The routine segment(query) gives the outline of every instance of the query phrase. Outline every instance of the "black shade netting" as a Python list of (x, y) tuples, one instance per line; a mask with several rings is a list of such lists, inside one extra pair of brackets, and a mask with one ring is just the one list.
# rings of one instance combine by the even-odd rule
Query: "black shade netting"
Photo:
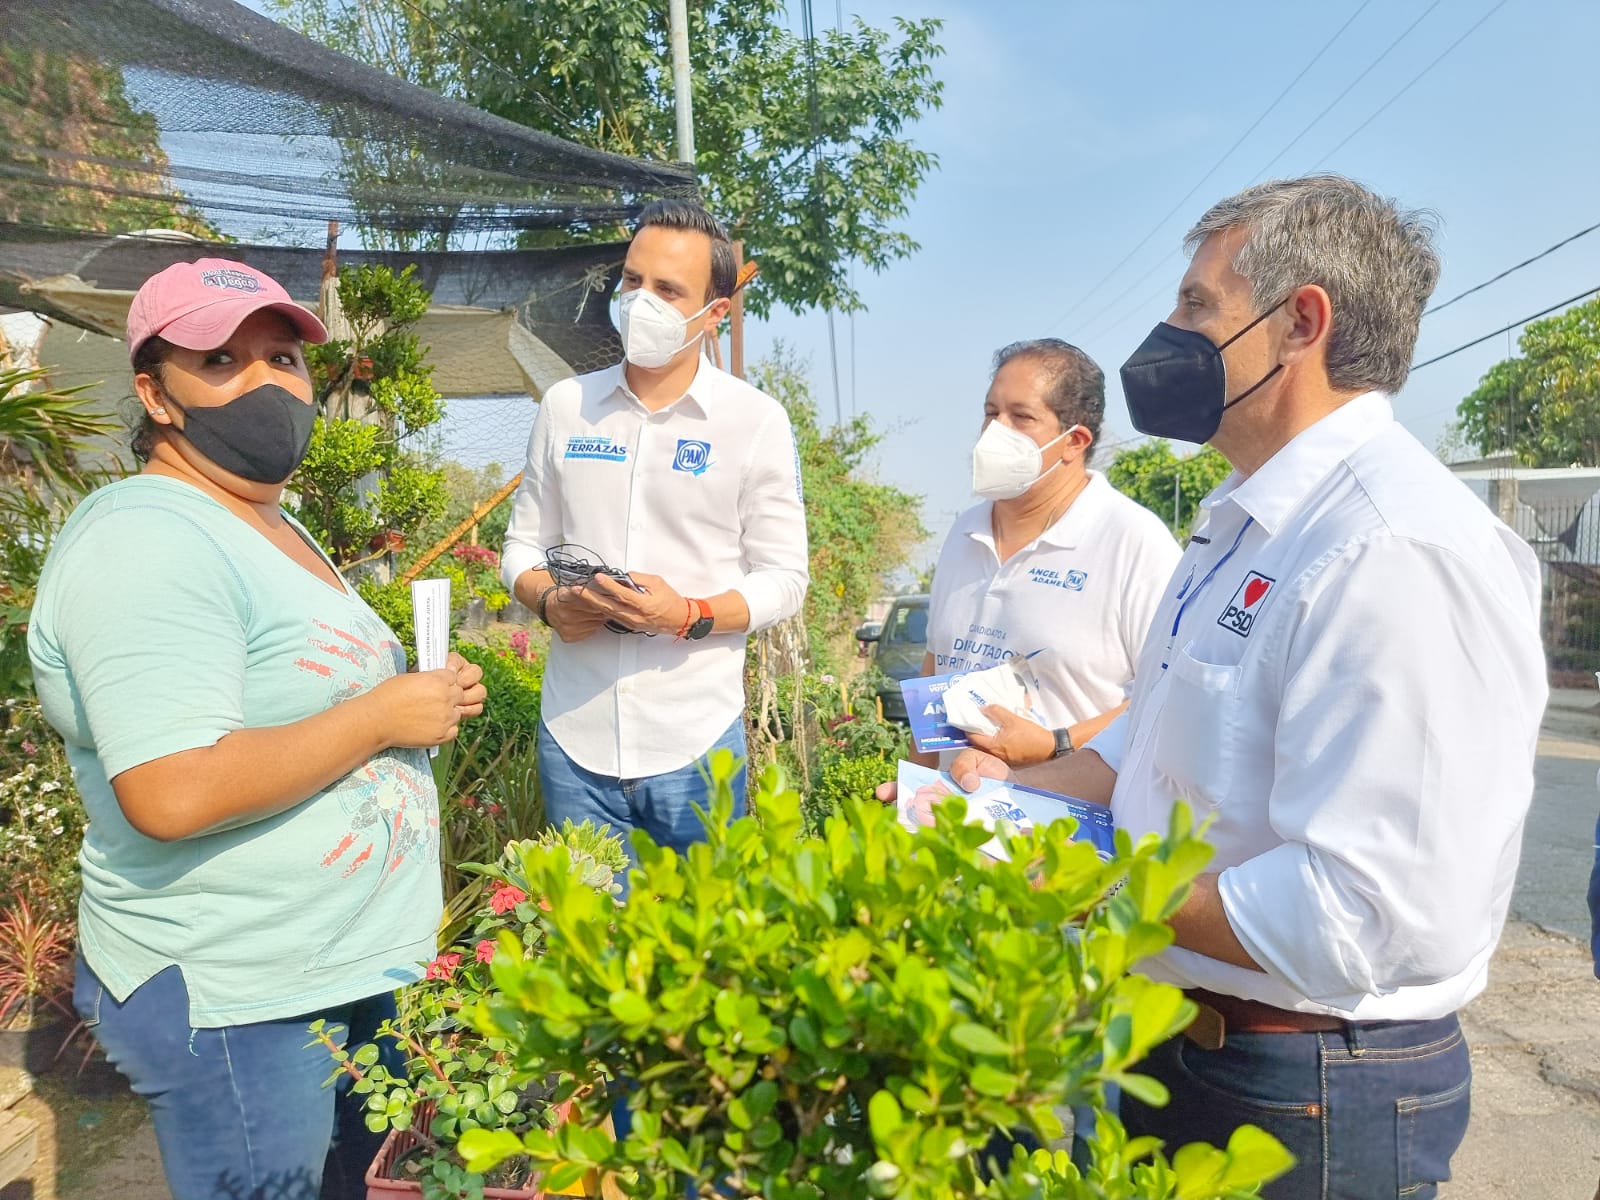
[(693, 173), (680, 165), (642, 162), (565, 142), (430, 92), (337, 53), (228, 0), (0, 0), (0, 221), (118, 233), (149, 227), (180, 228), (201, 236), (319, 244), (327, 221), (360, 230), (370, 245), (525, 245), (531, 231), (560, 230), (583, 237), (609, 237), (652, 198), (696, 195)]
[[(341, 250), (340, 265), (383, 264), (398, 272), (415, 265), (417, 281), (432, 292), (432, 304), (507, 312), (574, 372), (583, 373), (618, 362), (622, 349), (608, 309), (619, 279), (626, 244), (612, 243), (529, 250), (475, 251), (403, 251)], [(172, 263), (216, 255), (247, 262), (274, 277), (297, 299), (316, 305), (323, 269), (323, 251), (298, 247), (226, 244), (85, 233), (0, 222), (0, 306), (31, 310), (72, 325), (120, 337), (123, 307), (74, 303), (78, 293), (53, 296), (50, 281), (69, 276), (101, 292), (134, 292), (151, 275)]]

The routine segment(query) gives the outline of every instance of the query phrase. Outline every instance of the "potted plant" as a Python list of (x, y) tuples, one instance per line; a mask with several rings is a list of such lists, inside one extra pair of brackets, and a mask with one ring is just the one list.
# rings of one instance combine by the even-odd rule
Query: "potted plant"
[[(958, 799), (941, 806), (935, 828), (908, 833), (883, 804), (846, 800), (817, 837), (804, 834), (799, 799), (770, 768), (752, 805), (762, 816), (731, 821), (732, 756), (717, 761), (705, 843), (682, 856), (633, 835), (639, 861), (622, 907), (576, 882), (569, 848), (543, 844), (521, 858), (528, 889), (551, 902), (542, 953), (530, 955), (512, 934), (501, 934), (474, 1022), (512, 1048), (528, 1076), (619, 1081), (608, 1092), (569, 1085), (571, 1118), (557, 1128), (473, 1129), (459, 1138), (468, 1168), (485, 1169), (507, 1156), (525, 1156), (557, 1187), (587, 1172), (610, 1173), (625, 1193), (670, 1200), (693, 1193), (774, 1200), (973, 1196), (1047, 1198), (1240, 1196), (1288, 1167), (1288, 1154), (1261, 1130), (1241, 1129), (1225, 1150), (1186, 1146), (1168, 1160), (1151, 1138), (1129, 1141), (1113, 1117), (1097, 1123), (1094, 1163), (1081, 1174), (1063, 1151), (993, 1152), (1022, 1130), (1047, 1143), (1061, 1136), (1060, 1105), (1098, 1101), (1103, 1081), (1161, 1102), (1160, 1085), (1132, 1070), (1143, 1054), (1194, 1016), (1182, 992), (1129, 971), (1172, 941), (1167, 921), (1209, 856), (1180, 806), (1167, 838), (1119, 839), (1119, 855), (1108, 863), (1061, 823), (1010, 838), (1011, 863), (994, 863), (978, 849), (991, 834), (963, 821)], [(618, 1138), (606, 1137), (601, 1123), (619, 1098)]]
[[(614, 906), (625, 857), (618, 839), (570, 822), (562, 829), (508, 844), (496, 863), (462, 865), (462, 869), (485, 877), (484, 898), (452, 945), (427, 965), (426, 978), (401, 990), (398, 1017), (379, 1028), (378, 1041), (355, 1047), (340, 1046), (336, 1031), (318, 1020), (309, 1027), (314, 1039), (325, 1046), (336, 1064), (328, 1082), (349, 1075), (354, 1093), (364, 1095), (369, 1129), (392, 1131), (367, 1176), (369, 1198), (408, 1194), (432, 1197), (534, 1197), (552, 1190), (538, 1182), (546, 1165), (510, 1155), (485, 1174), (466, 1170), (455, 1146), (467, 1131), (493, 1131), (511, 1136), (559, 1125), (566, 1118), (579, 1082), (524, 1068), (506, 1036), (477, 1028), (467, 1017), (494, 994), (489, 964), (500, 944), (512, 944), (531, 959), (542, 953), (551, 912), (550, 901), (528, 881), (525, 860), (559, 846), (570, 873), (568, 882), (599, 904)], [(405, 1068), (395, 1072), (383, 1060), (383, 1040), (399, 1050)], [(569, 1178), (567, 1194), (583, 1194)]]
[(0, 914), (0, 1067), (21, 1067), (36, 1075), (50, 1068), (77, 1021), (70, 1005), (74, 928), (65, 922), (35, 916), (27, 898), (17, 894)]

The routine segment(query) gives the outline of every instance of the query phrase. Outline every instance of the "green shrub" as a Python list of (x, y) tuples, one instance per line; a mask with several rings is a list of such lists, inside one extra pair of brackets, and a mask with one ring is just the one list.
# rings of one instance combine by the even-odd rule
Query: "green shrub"
[(0, 872), (9, 900), (0, 900), (1, 910), (19, 897), (28, 897), (34, 916), (75, 928), (80, 881), (78, 854), (87, 821), (61, 739), (43, 718), (37, 703), (8, 698), (0, 712)]
[[(1160, 1104), (1164, 1089), (1132, 1068), (1157, 1043), (1181, 1030), (1196, 1010), (1180, 991), (1129, 971), (1172, 941), (1168, 920), (1210, 855), (1179, 808), (1167, 838), (1119, 839), (1119, 858), (1105, 863), (1062, 822), (1011, 840), (1012, 862), (994, 863), (977, 850), (990, 834), (963, 823), (957, 800), (940, 809), (935, 828), (908, 834), (885, 805), (847, 800), (819, 837), (803, 835), (798, 798), (772, 769), (762, 777), (757, 806), (764, 816), (730, 823), (732, 755), (715, 757), (707, 842), (680, 856), (634, 834), (639, 861), (626, 906), (573, 882), (570, 854), (560, 846), (537, 848), (522, 858), (529, 891), (551, 901), (543, 955), (527, 956), (516, 938), (502, 934), (492, 965), (494, 986), (473, 1019), (484, 1033), (508, 1038), (530, 1075), (564, 1074), (575, 1120), (557, 1130), (473, 1131), (460, 1141), (469, 1169), (482, 1170), (513, 1154), (547, 1167), (546, 1187), (559, 1188), (591, 1169), (614, 1172), (626, 1193), (675, 1200), (686, 1192), (779, 1200), (862, 1200), (866, 1197), (1216, 1197), (1237, 1195), (1289, 1165), (1283, 1149), (1258, 1130), (1240, 1131), (1227, 1152), (1181, 1149), (1168, 1165), (1151, 1139), (1127, 1143), (1110, 1117), (1086, 1179), (1061, 1156), (1016, 1157), (1006, 1173), (989, 1179), (977, 1153), (997, 1131), (1028, 1130), (1046, 1141), (1062, 1135), (1057, 1106), (1099, 1100), (1103, 1081)], [(619, 1093), (632, 1109), (632, 1130), (614, 1142), (599, 1127)], [(631, 1082), (614, 1090), (586, 1086), (608, 1079)]]
[(491, 760), (504, 752), (515, 755), (531, 751), (535, 745), (540, 716), (542, 685), (545, 662), (543, 655), (525, 646), (521, 652), (493, 637), (487, 646), (460, 641), (455, 648), (464, 658), (481, 666), (484, 672), (483, 682), (488, 692), (484, 713), (467, 725), (467, 733), (482, 741), (482, 754)]

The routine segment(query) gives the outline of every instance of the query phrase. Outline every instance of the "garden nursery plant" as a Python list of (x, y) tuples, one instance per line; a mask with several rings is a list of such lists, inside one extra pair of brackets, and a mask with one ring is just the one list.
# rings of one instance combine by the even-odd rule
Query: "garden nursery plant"
[[(1105, 862), (1063, 822), (1009, 838), (1011, 863), (996, 863), (977, 849), (991, 834), (964, 821), (959, 798), (941, 807), (935, 828), (908, 833), (885, 805), (848, 799), (815, 836), (804, 833), (799, 797), (768, 769), (751, 806), (762, 815), (732, 821), (732, 756), (715, 760), (705, 842), (680, 855), (633, 834), (639, 859), (626, 904), (583, 883), (568, 845), (544, 842), (520, 857), (527, 891), (550, 902), (540, 954), (509, 931), (498, 934), (487, 987), (472, 1018), (484, 1036), (508, 1047), (526, 1078), (559, 1078), (572, 1115), (562, 1125), (470, 1129), (459, 1140), (469, 1170), (486, 1170), (509, 1157), (524, 1157), (556, 1189), (589, 1174), (631, 1195), (676, 1199), (687, 1194), (852, 1200), (859, 1197), (1144, 1198), (1241, 1196), (1288, 1168), (1289, 1155), (1261, 1130), (1242, 1128), (1225, 1149), (1189, 1145), (1168, 1155), (1151, 1139), (1128, 1140), (1113, 1117), (1099, 1122), (1092, 1163), (1082, 1173), (1059, 1150), (1011, 1151), (1011, 1134), (1028, 1133), (1047, 1144), (1061, 1137), (1060, 1105), (1100, 1101), (1105, 1082), (1161, 1103), (1161, 1086), (1135, 1070), (1141, 1056), (1190, 1021), (1194, 1006), (1177, 990), (1129, 971), (1172, 941), (1168, 920), (1210, 855), (1180, 805), (1167, 837), (1119, 838), (1119, 854)], [(603, 1129), (615, 1106), (617, 1137)]]
[[(342, 1031), (318, 1020), (309, 1027), (313, 1041), (327, 1048), (335, 1064), (328, 1083), (348, 1074), (354, 1093), (365, 1096), (366, 1122), (370, 1129), (404, 1131), (412, 1147), (402, 1162), (389, 1164), (398, 1178), (415, 1180), (426, 1197), (478, 1197), (486, 1180), (464, 1171), (454, 1146), (467, 1130), (489, 1130), (514, 1133), (560, 1120), (566, 1095), (554, 1096), (562, 1081), (523, 1066), (511, 1041), (500, 1033), (480, 1031), (467, 1018), (493, 988), (488, 965), (501, 938), (517, 946), (522, 956), (535, 959), (544, 948), (551, 904), (527, 875), (525, 861), (558, 846), (570, 872), (569, 883), (608, 905), (620, 888), (616, 878), (626, 860), (619, 840), (587, 823), (575, 827), (569, 822), (560, 830), (547, 830), (537, 838), (510, 842), (497, 862), (461, 866), (486, 878), (485, 899), (455, 942), (428, 964), (425, 979), (400, 991), (398, 1017), (380, 1027), (377, 1041), (354, 1047), (342, 1046)], [(528, 1164), (514, 1159), (497, 1164), (490, 1186), (521, 1187), (530, 1184)], [(405, 1068), (396, 1070), (382, 1043), (397, 1048)]]

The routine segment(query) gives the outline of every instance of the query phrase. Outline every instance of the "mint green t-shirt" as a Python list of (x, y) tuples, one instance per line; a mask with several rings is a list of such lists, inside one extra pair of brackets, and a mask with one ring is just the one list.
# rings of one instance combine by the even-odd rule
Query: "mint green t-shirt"
[(289, 559), (261, 534), (200, 490), (174, 479), (140, 475), (107, 486), (85, 500), (60, 530), (42, 573), (29, 632), (29, 647), (43, 713), (63, 736), (88, 817), (81, 862), (80, 942), (88, 965), (119, 1002), (170, 964), (184, 972), (194, 1027), (216, 1027), (294, 1016), (394, 989), (421, 976), (419, 963), (433, 957), (440, 902), (438, 799), (425, 751), (399, 748), (376, 755), (338, 782), (275, 816), (167, 843), (141, 835), (126, 821), (109, 781), (121, 772), (164, 756), (214, 744), (234, 729), (284, 725), (317, 714), (405, 670), (404, 652), (387, 626), (352, 590), (340, 591)]

